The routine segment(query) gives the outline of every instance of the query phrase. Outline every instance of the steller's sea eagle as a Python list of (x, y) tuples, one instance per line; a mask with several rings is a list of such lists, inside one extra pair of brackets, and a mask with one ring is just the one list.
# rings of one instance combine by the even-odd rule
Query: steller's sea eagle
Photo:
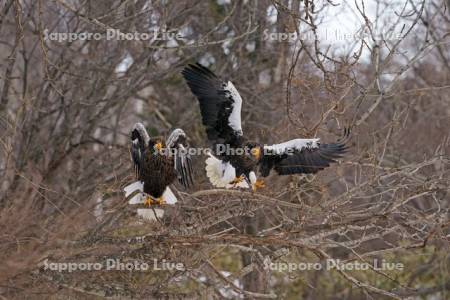
[[(186, 188), (193, 184), (192, 175), (191, 159), (188, 154), (187, 147), (186, 135), (182, 129), (175, 129), (170, 135), (165, 142), (160, 138), (150, 138), (143, 124), (137, 122), (133, 128), (131, 134), (131, 156), (135, 171), (138, 181), (125, 187), (125, 192), (126, 196), (130, 195), (133, 191), (137, 189), (145, 193), (144, 198), (144, 205), (149, 205), (173, 204), (178, 201), (175, 196), (168, 186), (177, 179)], [(142, 200), (138, 194), (135, 199), (130, 200), (130, 204), (136, 204)]]
[(208, 178), (214, 186), (227, 188), (240, 187), (256, 189), (264, 186), (264, 182), (256, 178), (256, 171), (259, 167), (260, 174), (266, 178), (272, 169), (280, 175), (307, 173), (315, 173), (327, 167), (342, 155), (346, 149), (345, 143), (350, 131), (345, 130), (344, 139), (330, 144), (321, 144), (318, 138), (310, 139), (294, 139), (283, 143), (268, 146), (249, 141), (244, 137), (241, 122), (241, 115), (242, 99), (231, 81), (223, 81), (207, 68), (198, 63), (189, 65), (183, 69), (182, 74), (190, 89), (197, 98), (199, 102), (203, 125), (205, 126), (208, 139), (213, 142), (216, 149), (220, 147), (226, 150), (228, 145), (229, 151), (215, 151), (214, 155), (209, 152), (209, 157), (206, 161), (206, 169)]

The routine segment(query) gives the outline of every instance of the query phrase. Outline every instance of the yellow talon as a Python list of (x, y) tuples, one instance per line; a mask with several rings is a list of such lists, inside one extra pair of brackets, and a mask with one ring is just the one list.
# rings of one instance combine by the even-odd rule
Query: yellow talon
[(149, 207), (153, 204), (153, 200), (152, 198), (148, 196), (145, 200), (144, 202), (144, 206), (148, 206)]
[(158, 205), (160, 206), (166, 203), (162, 197), (156, 198), (158, 199), (153, 199), (152, 197), (148, 196), (144, 202), (144, 205), (149, 207), (153, 205)]
[(156, 199), (155, 204), (160, 205), (160, 206), (167, 203), (165, 201), (162, 197), (160, 197)]
[(242, 175), (238, 177), (237, 177), (232, 181), (229, 183), (232, 184), (237, 185), (238, 184), (244, 180), (245, 179), (243, 175)]
[(253, 191), (255, 191), (259, 188), (264, 188), (265, 186), (265, 182), (262, 180), (258, 179), (253, 185), (252, 187)]

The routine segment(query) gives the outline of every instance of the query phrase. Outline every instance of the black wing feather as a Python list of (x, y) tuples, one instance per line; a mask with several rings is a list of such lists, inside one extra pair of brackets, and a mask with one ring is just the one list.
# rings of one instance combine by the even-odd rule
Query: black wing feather
[(190, 187), (193, 183), (192, 175), (193, 171), (191, 164), (191, 158), (187, 150), (188, 145), (184, 131), (180, 129), (175, 129), (169, 137), (167, 141), (167, 147), (171, 149), (170, 153), (173, 155), (174, 168), (175, 168), (179, 182), (186, 188)]
[(131, 140), (132, 140), (131, 147), (131, 155), (135, 172), (137, 179), (140, 179), (142, 168), (143, 170), (143, 157), (146, 145), (145, 144), (142, 137), (139, 134), (139, 133), (136, 129), (132, 131)]
[(349, 134), (346, 129), (344, 136), (344, 139), (335, 143), (327, 144), (319, 144), (319, 146), (315, 148), (305, 148), (299, 151), (298, 150), (290, 154), (279, 154), (279, 155), (271, 153), (265, 154), (260, 161), (260, 169), (261, 175), (265, 177), (269, 175), (270, 170), (274, 169), (279, 175), (297, 174), (301, 173), (308, 174), (315, 173), (328, 167), (338, 159), (341, 158), (348, 148), (346, 144)]
[(199, 101), (203, 124), (206, 128), (208, 139), (217, 142), (224, 142), (232, 144), (238, 136), (243, 134), (235, 131), (229, 124), (229, 118), (232, 112), (234, 101), (225, 89), (226, 83), (207, 68), (197, 63), (188, 65), (182, 72), (182, 74), (193, 94), (197, 97)]

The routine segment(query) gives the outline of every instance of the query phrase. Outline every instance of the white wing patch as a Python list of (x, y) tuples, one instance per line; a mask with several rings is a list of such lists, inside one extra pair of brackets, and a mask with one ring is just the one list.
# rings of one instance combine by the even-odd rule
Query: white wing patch
[(236, 188), (249, 188), (248, 184), (245, 180), (236, 185), (229, 183), (236, 178), (236, 171), (234, 167), (228, 162), (224, 162), (214, 156), (210, 153), (208, 153), (209, 157), (206, 161), (206, 168), (207, 176), (213, 186), (218, 187), (225, 188), (227, 189), (235, 187)]
[(144, 140), (145, 145), (149, 144), (150, 138), (146, 130), (144, 125), (141, 123), (137, 123), (133, 126), (133, 130), (137, 130), (141, 136)]
[(321, 140), (317, 138), (315, 139), (296, 139), (292, 140), (282, 143), (269, 146), (264, 146), (264, 149), (277, 154), (281, 154), (285, 153), (289, 149), (295, 149), (300, 151), (305, 148), (317, 148), (319, 145), (319, 140)]
[(173, 148), (177, 146), (177, 145), (174, 144), (179, 138), (181, 136), (187, 137), (186, 136), (185, 132), (181, 129), (178, 128), (173, 131), (168, 138), (166, 144), (168, 148)]
[(231, 128), (239, 135), (243, 135), (243, 133), (241, 123), (241, 115), (242, 99), (239, 93), (231, 81), (228, 81), (227, 85), (224, 88), (224, 90), (229, 92), (229, 97), (233, 100), (232, 111), (229, 117), (228, 122)]

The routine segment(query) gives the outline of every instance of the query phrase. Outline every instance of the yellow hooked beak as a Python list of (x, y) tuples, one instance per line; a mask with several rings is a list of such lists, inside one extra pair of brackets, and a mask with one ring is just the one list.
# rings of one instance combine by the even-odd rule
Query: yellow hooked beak
[(163, 143), (159, 142), (155, 144), (155, 147), (159, 152), (162, 148), (162, 144)]
[(250, 151), (253, 156), (258, 160), (260, 159), (261, 155), (261, 151), (260, 147), (255, 147), (250, 150), (252, 151)]

